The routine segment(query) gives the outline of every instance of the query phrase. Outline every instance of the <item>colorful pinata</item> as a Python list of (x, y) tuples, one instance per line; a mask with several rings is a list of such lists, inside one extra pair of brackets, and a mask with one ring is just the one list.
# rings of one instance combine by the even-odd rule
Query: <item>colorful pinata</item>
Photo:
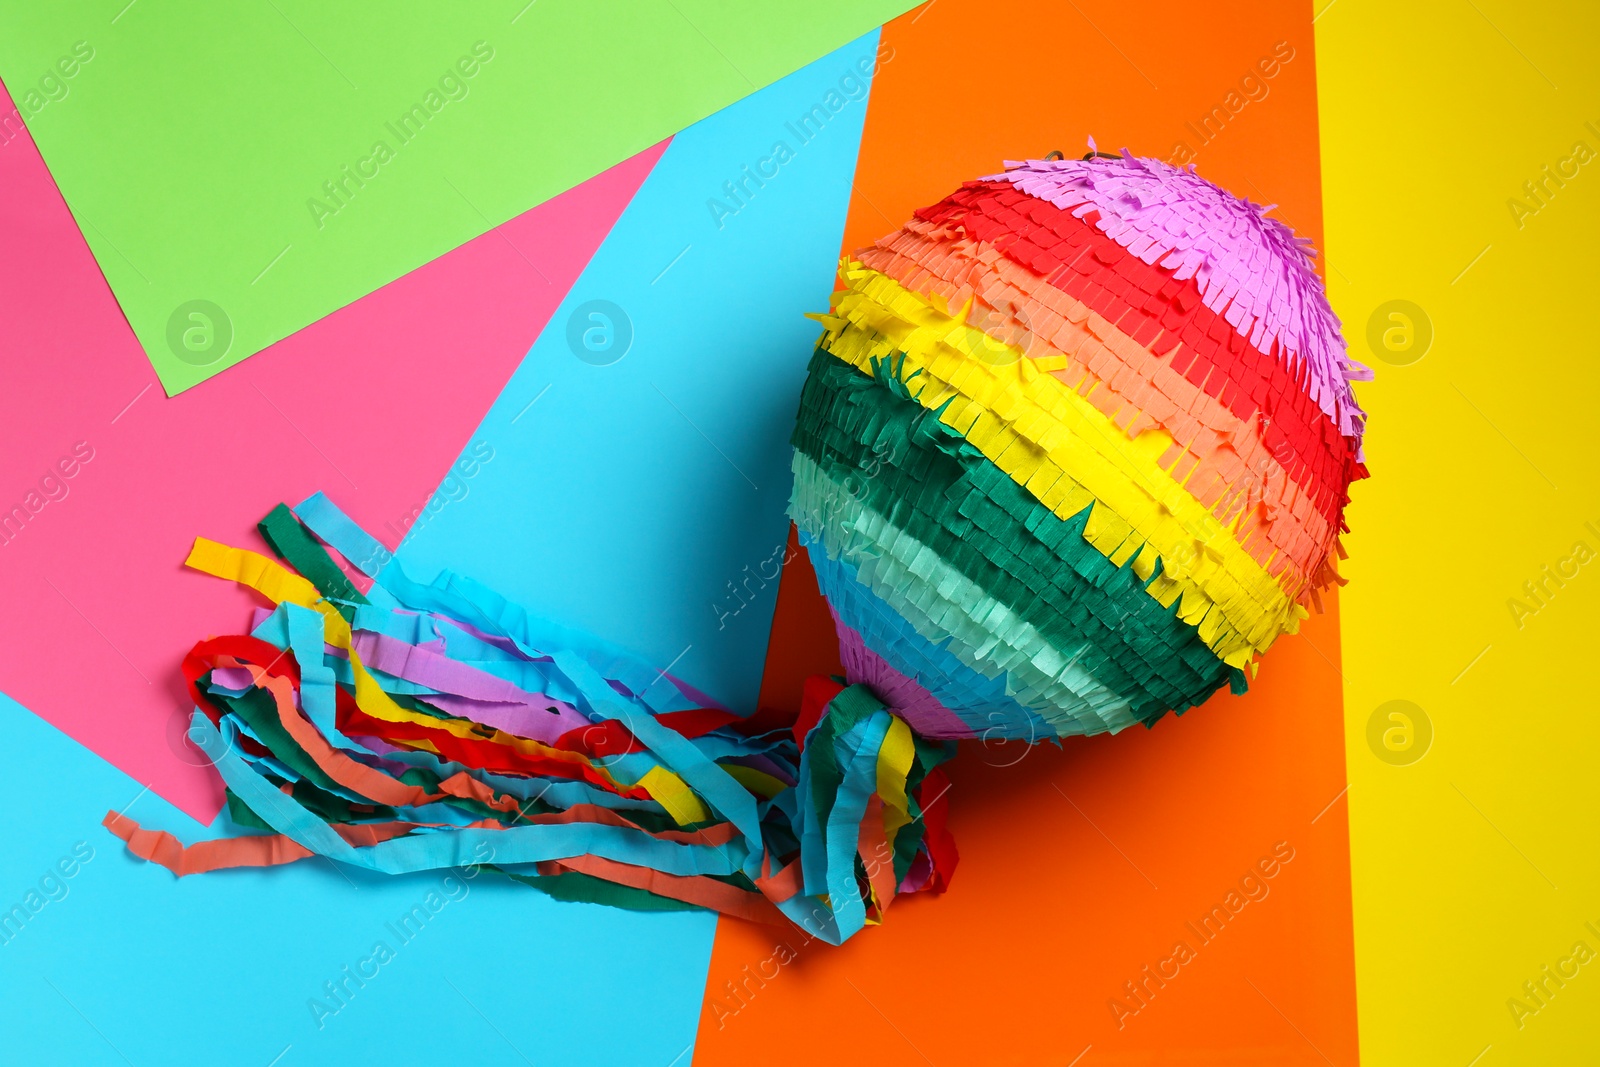
[(267, 599), (248, 635), (202, 640), (183, 662), (196, 707), (190, 735), (220, 771), (237, 836), (187, 845), (113, 812), (104, 822), (136, 854), (182, 874), (316, 856), (391, 873), (454, 867), (493, 868), (561, 898), (648, 909), (699, 907), (759, 920), (785, 918), (835, 945), (882, 916), (897, 893), (944, 888), (958, 858), (943, 822), (948, 782), (940, 768), (959, 737), (1042, 739), (1115, 730), (1202, 702), (1225, 683), (1242, 690), (1255, 656), (1297, 625), (1335, 570), (1349, 482), (1364, 475), (1351, 365), (1303, 241), (1254, 206), (1183, 170), (1128, 156), (1028, 162), (965, 187), (849, 261), (800, 401), (791, 510), (837, 623), (848, 678), (808, 681), (799, 716), (738, 715), (604, 643), (537, 618), (471, 579), (445, 572), (422, 584), (321, 495), (270, 513), (259, 530), (279, 559), (198, 540), (188, 566), (250, 586)]
[(1293, 633), (1320, 587), (1339, 581), (1335, 566), (1350, 482), (1361, 477), (1362, 414), (1348, 384), (1368, 373), (1350, 362), (1305, 243), (1258, 206), (1234, 197), (1187, 170), (1128, 156), (1024, 162), (963, 188), (849, 261), (804, 389), (795, 437), (793, 513), (835, 617), (850, 681), (870, 686), (924, 737), (1046, 738), (1117, 730), (1201, 703), (1225, 683), (1242, 692), (1247, 668), (1281, 633)]

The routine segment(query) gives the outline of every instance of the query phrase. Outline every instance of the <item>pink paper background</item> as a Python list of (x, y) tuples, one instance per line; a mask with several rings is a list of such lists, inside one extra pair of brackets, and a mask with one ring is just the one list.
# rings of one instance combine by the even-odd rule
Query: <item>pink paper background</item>
[(252, 600), (247, 593), (181, 568), (195, 535), (258, 548), (254, 525), (273, 501), (295, 502), (316, 489), (327, 489), (354, 518), (394, 547), (403, 518), (427, 499), (665, 147), (658, 145), (424, 266), (176, 398), (166, 398), (31, 140), (25, 132), (0, 144), (0, 226), (8, 251), (0, 260), (0, 514), (22, 503), (78, 441), (92, 446), (94, 457), (0, 551), (0, 689), (202, 822), (210, 823), (221, 803), (221, 786), (180, 740), (190, 706), (177, 669), (186, 648), (211, 633), (238, 632)]

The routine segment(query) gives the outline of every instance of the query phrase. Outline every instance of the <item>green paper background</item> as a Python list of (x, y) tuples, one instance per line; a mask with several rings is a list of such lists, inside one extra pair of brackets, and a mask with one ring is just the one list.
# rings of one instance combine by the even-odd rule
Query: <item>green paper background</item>
[[(0, 72), (115, 294), (169, 395), (187, 389), (295, 331), (827, 53), (913, 6), (904, 0), (770, 0), (746, 4), (701, 0), (462, 0), (447, 4), (312, 4), (304, 0), (0, 2)], [(208, 301), (227, 317), (190, 337), (201, 349), (185, 361), (169, 342), (169, 321), (193, 301)], [(404, 145), (390, 127), (449, 72), (463, 83)], [(393, 154), (338, 206), (322, 189), (370, 156), (380, 140)], [(479, 41), (494, 52), (469, 78), (454, 67)], [(67, 77), (56, 66), (81, 41), (94, 52)], [(314, 197), (340, 210), (317, 221), (307, 202)], [(518, 249), (537, 270), (540, 249)], [(208, 326), (183, 312), (180, 328)], [(685, 202), (683, 211), (707, 211), (704, 202)]]

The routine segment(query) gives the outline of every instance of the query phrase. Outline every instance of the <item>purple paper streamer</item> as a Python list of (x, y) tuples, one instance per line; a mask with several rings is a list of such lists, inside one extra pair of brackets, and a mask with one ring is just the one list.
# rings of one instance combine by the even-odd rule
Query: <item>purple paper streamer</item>
[(446, 693), (418, 697), (423, 701), (451, 715), (472, 720), (516, 736), (552, 745), (564, 734), (573, 729), (590, 725), (574, 710), (556, 701), (538, 698), (536, 702), (492, 702)]
[(352, 645), (367, 667), (440, 691), (425, 700), (451, 714), (470, 718), (508, 732), (549, 743), (569, 730), (589, 725), (589, 720), (571, 704), (547, 696), (522, 690), (511, 682), (425, 648), (373, 632), (357, 630), (353, 633)]

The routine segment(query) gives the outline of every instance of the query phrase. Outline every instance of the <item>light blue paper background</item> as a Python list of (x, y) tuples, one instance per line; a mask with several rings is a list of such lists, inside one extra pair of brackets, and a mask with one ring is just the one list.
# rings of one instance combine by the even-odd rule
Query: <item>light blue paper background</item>
[[(407, 538), (399, 555), (413, 572), (428, 576), (441, 565), (470, 574), (542, 614), (599, 635), (682, 677), (737, 710), (754, 711), (776, 594), (775, 569), (786, 545), (792, 431), (801, 385), (821, 327), (804, 315), (827, 310), (867, 100), (849, 100), (803, 145), (795, 133), (800, 118), (851, 74), (864, 89), (857, 64), (876, 52), (876, 32), (676, 137), (472, 438), (495, 453), (464, 486), (465, 497), (445, 503)], [(574, 355), (566, 327), (576, 311), (599, 299), (621, 308), (631, 322), (632, 346), (618, 362), (598, 367)], [(761, 188), (748, 178), (781, 140), (794, 153)], [(723, 186), (742, 181), (750, 194), (739, 207)], [(713, 198), (738, 214), (713, 212)]]

